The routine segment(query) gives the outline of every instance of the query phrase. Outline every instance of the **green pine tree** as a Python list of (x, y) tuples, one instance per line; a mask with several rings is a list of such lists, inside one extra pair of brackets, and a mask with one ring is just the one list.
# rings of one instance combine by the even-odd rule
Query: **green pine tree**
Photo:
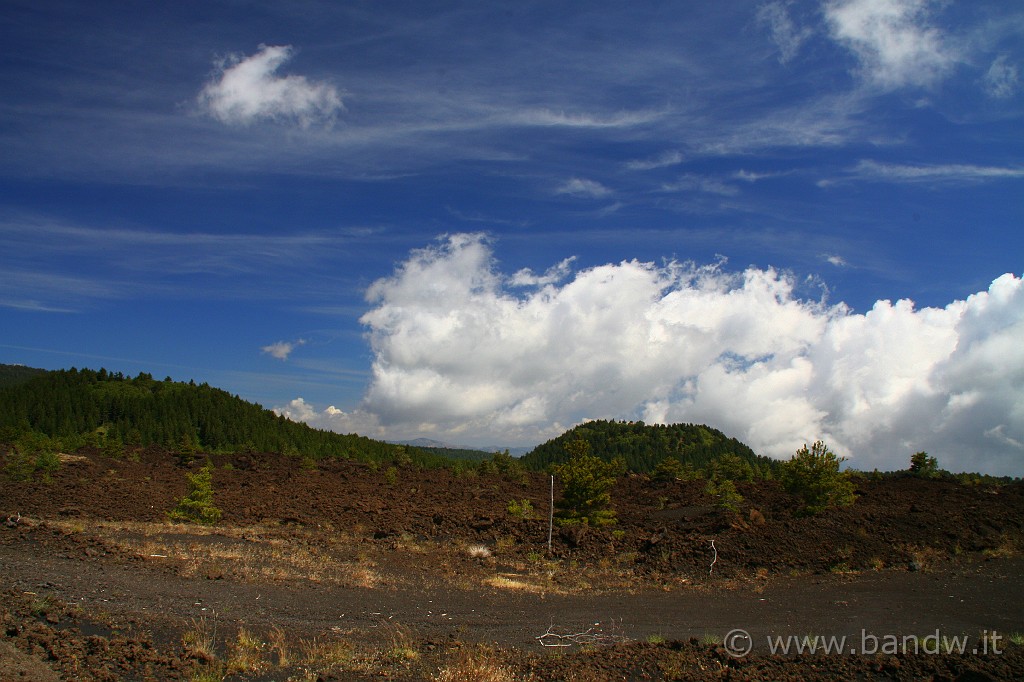
[(222, 515), (222, 511), (213, 504), (212, 472), (209, 466), (204, 466), (194, 474), (186, 473), (186, 477), (189, 483), (189, 492), (179, 500), (175, 509), (168, 513), (169, 519), (175, 521), (192, 522), (207, 525), (217, 524)]
[(593, 526), (604, 526), (614, 524), (616, 520), (616, 514), (611, 504), (611, 490), (614, 486), (618, 467), (616, 463), (606, 462), (590, 454), (589, 442), (582, 440), (566, 442), (566, 449), (570, 455), (569, 461), (552, 468), (554, 475), (562, 482), (563, 488), (562, 498), (558, 502), (556, 515), (561, 525), (581, 523)]
[(788, 461), (781, 464), (779, 468), (779, 479), (786, 491), (801, 497), (804, 503), (803, 511), (808, 514), (817, 514), (831, 507), (851, 506), (856, 499), (854, 485), (846, 471), (840, 471), (841, 463), (846, 459), (837, 456), (821, 441), (817, 441), (809, 448), (805, 445)]

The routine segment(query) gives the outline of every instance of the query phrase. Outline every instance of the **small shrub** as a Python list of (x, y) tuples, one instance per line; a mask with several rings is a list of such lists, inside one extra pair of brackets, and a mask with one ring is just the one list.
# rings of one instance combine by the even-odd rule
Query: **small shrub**
[(707, 467), (707, 474), (708, 478), (741, 482), (749, 482), (754, 480), (755, 476), (753, 468), (750, 463), (744, 460), (734, 453), (725, 453), (712, 460)]
[(35, 471), (40, 472), (43, 481), (48, 483), (51, 479), (51, 475), (60, 469), (61, 463), (59, 454), (49, 448), (41, 450), (36, 456), (35, 461)]
[(726, 480), (709, 480), (705, 488), (705, 492), (709, 495), (716, 498), (718, 506), (728, 511), (739, 514), (740, 506), (744, 499), (742, 495), (737, 491), (735, 485), (732, 480), (724, 479)]
[(101, 452), (102, 451), (103, 456), (113, 459), (120, 459), (124, 457), (126, 453), (126, 448), (120, 436), (108, 434), (103, 440)]
[(393, 486), (397, 483), (398, 475), (398, 469), (394, 466), (389, 466), (384, 473), (384, 478), (386, 483)]
[(19, 443), (15, 443), (11, 448), (7, 455), (5, 467), (5, 473), (9, 480), (13, 482), (26, 482), (31, 480), (35, 469), (35, 457), (29, 452)]
[(207, 525), (212, 525), (218, 522), (222, 515), (222, 511), (213, 504), (212, 473), (209, 466), (203, 466), (196, 474), (187, 473), (186, 477), (189, 483), (189, 492), (179, 500), (175, 509), (167, 514), (170, 519), (176, 521), (192, 522)]
[(525, 472), (525, 467), (519, 460), (511, 455), (507, 449), (506, 451), (494, 453), (490, 461), (493, 465), (494, 471), (504, 476), (514, 478)]
[(177, 445), (175, 455), (181, 465), (186, 466), (190, 465), (196, 458), (200, 450), (199, 444), (193, 434), (188, 433), (183, 434)]
[(408, 467), (412, 465), (413, 461), (405, 446), (398, 446), (399, 449), (392, 458), (394, 465), (398, 467)]
[(61, 463), (59, 455), (54, 448), (55, 443), (45, 435), (36, 433), (25, 433), (13, 444), (8, 452), (4, 469), (7, 477), (13, 482), (28, 482), (38, 473), (44, 482), (50, 482), (51, 474), (59, 470)]
[(847, 472), (840, 471), (840, 465), (846, 459), (837, 456), (821, 441), (817, 441), (809, 448), (805, 445), (788, 461), (779, 465), (779, 479), (786, 491), (801, 498), (804, 504), (803, 512), (809, 514), (817, 514), (831, 507), (849, 506), (855, 502), (854, 486)]
[(506, 507), (510, 515), (522, 519), (529, 519), (533, 517), (534, 508), (530, 500), (526, 499), (520, 500), (511, 500)]
[(683, 480), (686, 473), (684, 466), (680, 460), (672, 455), (661, 460), (651, 472), (651, 479), (658, 482), (670, 482), (678, 480)]

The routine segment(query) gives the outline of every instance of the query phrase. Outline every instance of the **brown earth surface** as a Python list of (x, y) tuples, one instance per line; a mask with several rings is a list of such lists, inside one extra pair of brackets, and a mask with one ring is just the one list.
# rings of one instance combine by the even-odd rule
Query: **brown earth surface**
[[(225, 514), (216, 527), (168, 523), (166, 514), (186, 491), (185, 470), (167, 452), (138, 452), (138, 461), (109, 459), (89, 450), (66, 457), (50, 482), (0, 483), (0, 514), (13, 516), (0, 530), (0, 599), (4, 637), (0, 641), (0, 680), (243, 679), (630, 680), (783, 679), (959, 680), (1024, 679), (1024, 545), (1024, 485), (976, 486), (911, 478), (859, 478), (856, 504), (811, 518), (797, 515), (797, 501), (772, 482), (737, 485), (744, 499), (740, 515), (718, 508), (699, 482), (655, 483), (640, 475), (621, 479), (613, 493), (617, 525), (583, 534), (555, 531), (548, 554), (548, 478), (542, 475), (474, 476), (400, 468), (392, 483), (385, 470), (347, 461), (322, 462), (314, 470), (279, 455), (213, 456), (215, 501)], [(769, 643), (785, 637), (845, 638), (841, 653), (773, 653)], [(530, 500), (533, 514), (511, 514), (509, 502)]]

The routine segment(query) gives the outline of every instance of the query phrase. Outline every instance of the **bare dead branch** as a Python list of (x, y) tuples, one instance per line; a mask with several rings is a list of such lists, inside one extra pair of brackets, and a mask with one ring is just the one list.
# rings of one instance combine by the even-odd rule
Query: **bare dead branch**
[(630, 638), (615, 632), (605, 632), (599, 622), (581, 632), (556, 632), (554, 624), (550, 625), (546, 632), (535, 638), (542, 647), (570, 647), (574, 645), (581, 646), (587, 645), (594, 646), (605, 646), (626, 641)]

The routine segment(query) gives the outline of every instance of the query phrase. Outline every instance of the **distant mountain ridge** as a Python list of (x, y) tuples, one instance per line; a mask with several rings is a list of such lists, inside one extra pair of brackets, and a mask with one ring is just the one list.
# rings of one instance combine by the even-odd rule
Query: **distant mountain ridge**
[(468, 446), (448, 443), (423, 437), (407, 440), (388, 440), (387, 442), (394, 444), (406, 445), (420, 448), (444, 450), (456, 450), (477, 451), (483, 453), (498, 453), (508, 451), (513, 457), (520, 457), (534, 450), (533, 446), (518, 447), (496, 446)]
[(417, 447), (441, 449), (457, 449), (462, 447), (460, 446), (439, 441), (432, 439), (422, 437), (409, 440), (387, 440), (388, 443), (399, 445), (405, 445)]

